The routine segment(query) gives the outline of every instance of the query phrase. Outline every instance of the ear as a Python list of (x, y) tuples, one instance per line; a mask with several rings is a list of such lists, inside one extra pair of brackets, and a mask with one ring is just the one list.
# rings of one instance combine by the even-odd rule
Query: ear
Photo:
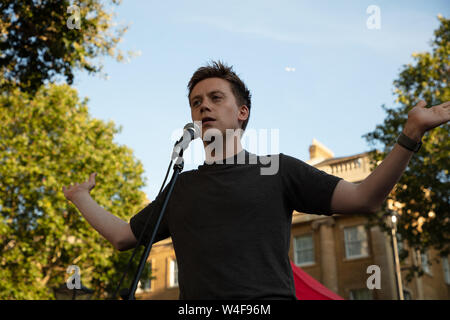
[(243, 121), (247, 120), (249, 116), (249, 108), (245, 105), (243, 105), (239, 107), (238, 118), (238, 120)]

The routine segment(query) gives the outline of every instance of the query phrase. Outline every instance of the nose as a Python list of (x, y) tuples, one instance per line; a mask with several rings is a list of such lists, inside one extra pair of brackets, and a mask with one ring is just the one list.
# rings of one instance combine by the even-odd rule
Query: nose
[(207, 111), (210, 112), (211, 110), (208, 105), (207, 105), (204, 101), (200, 107), (200, 113), (203, 113)]

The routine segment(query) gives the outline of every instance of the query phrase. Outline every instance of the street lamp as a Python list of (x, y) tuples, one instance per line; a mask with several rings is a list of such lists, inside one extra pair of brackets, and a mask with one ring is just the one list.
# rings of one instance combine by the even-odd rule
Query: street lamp
[(391, 222), (392, 220), (393, 225), (396, 225), (397, 219), (396, 215), (394, 213), (391, 217)]
[(399, 258), (397, 240), (396, 231), (397, 233), (397, 217), (394, 212), (391, 217), (391, 223), (392, 221), (391, 227), (392, 241), (394, 256), (395, 267), (396, 271), (396, 275), (398, 294), (399, 300), (404, 300), (403, 289), (401, 273)]

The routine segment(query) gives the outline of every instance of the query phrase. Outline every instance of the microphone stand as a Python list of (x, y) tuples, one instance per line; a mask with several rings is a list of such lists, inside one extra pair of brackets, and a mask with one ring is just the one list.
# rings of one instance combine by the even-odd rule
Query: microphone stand
[[(183, 149), (180, 150), (179, 155), (177, 160), (173, 166), (174, 173), (168, 185), (168, 191), (164, 199), (158, 219), (154, 229), (150, 240), (147, 244), (144, 253), (142, 254), (139, 266), (132, 283), (129, 289), (123, 290), (121, 294), (122, 299), (127, 300), (135, 300), (135, 292), (142, 273), (153, 244), (155, 236), (160, 224), (177, 179), (184, 167), (183, 153)], [(145, 232), (146, 230), (142, 231)]]

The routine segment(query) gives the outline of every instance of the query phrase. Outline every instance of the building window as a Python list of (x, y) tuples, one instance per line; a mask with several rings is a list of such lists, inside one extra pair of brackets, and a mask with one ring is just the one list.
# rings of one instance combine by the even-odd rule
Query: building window
[(410, 291), (408, 290), (403, 290), (404, 301), (405, 300), (412, 300), (412, 295)]
[(364, 226), (362, 225), (359, 226), (344, 228), (344, 234), (345, 246), (346, 258), (355, 258), (368, 256), (368, 244), (367, 233)]
[(315, 261), (314, 256), (314, 244), (312, 234), (307, 234), (309, 235), (305, 235), (294, 237), (294, 260), (295, 264), (300, 266), (303, 265), (307, 265), (314, 264)]
[(141, 286), (142, 290), (146, 291), (150, 291), (151, 289), (152, 280), (151, 278), (152, 274), (151, 274), (153, 269), (152, 268), (152, 261), (149, 261), (148, 260), (146, 268), (147, 267), (150, 274), (150, 278), (146, 280), (142, 281), (141, 282)]
[(421, 253), (421, 261), (422, 267), (425, 273), (432, 275), (430, 266), (428, 257), (428, 253), (427, 251), (423, 251), (425, 252)]
[(449, 264), (448, 257), (443, 257), (442, 260), (443, 269), (444, 275), (445, 283), (450, 285), (450, 269)]
[(401, 235), (398, 233), (396, 233), (397, 243), (397, 248), (399, 255), (401, 254), (404, 249), (404, 247)]
[(145, 268), (150, 272), (150, 278), (145, 280), (140, 280), (136, 292), (139, 293), (146, 291), (150, 291), (151, 290), (152, 280), (152, 261), (147, 261)]
[(169, 263), (169, 286), (172, 287), (177, 287), (178, 285), (178, 267), (176, 259), (171, 259)]
[(360, 289), (350, 290), (350, 300), (373, 300), (373, 296), (372, 291), (366, 288), (362, 288), (364, 289)]

